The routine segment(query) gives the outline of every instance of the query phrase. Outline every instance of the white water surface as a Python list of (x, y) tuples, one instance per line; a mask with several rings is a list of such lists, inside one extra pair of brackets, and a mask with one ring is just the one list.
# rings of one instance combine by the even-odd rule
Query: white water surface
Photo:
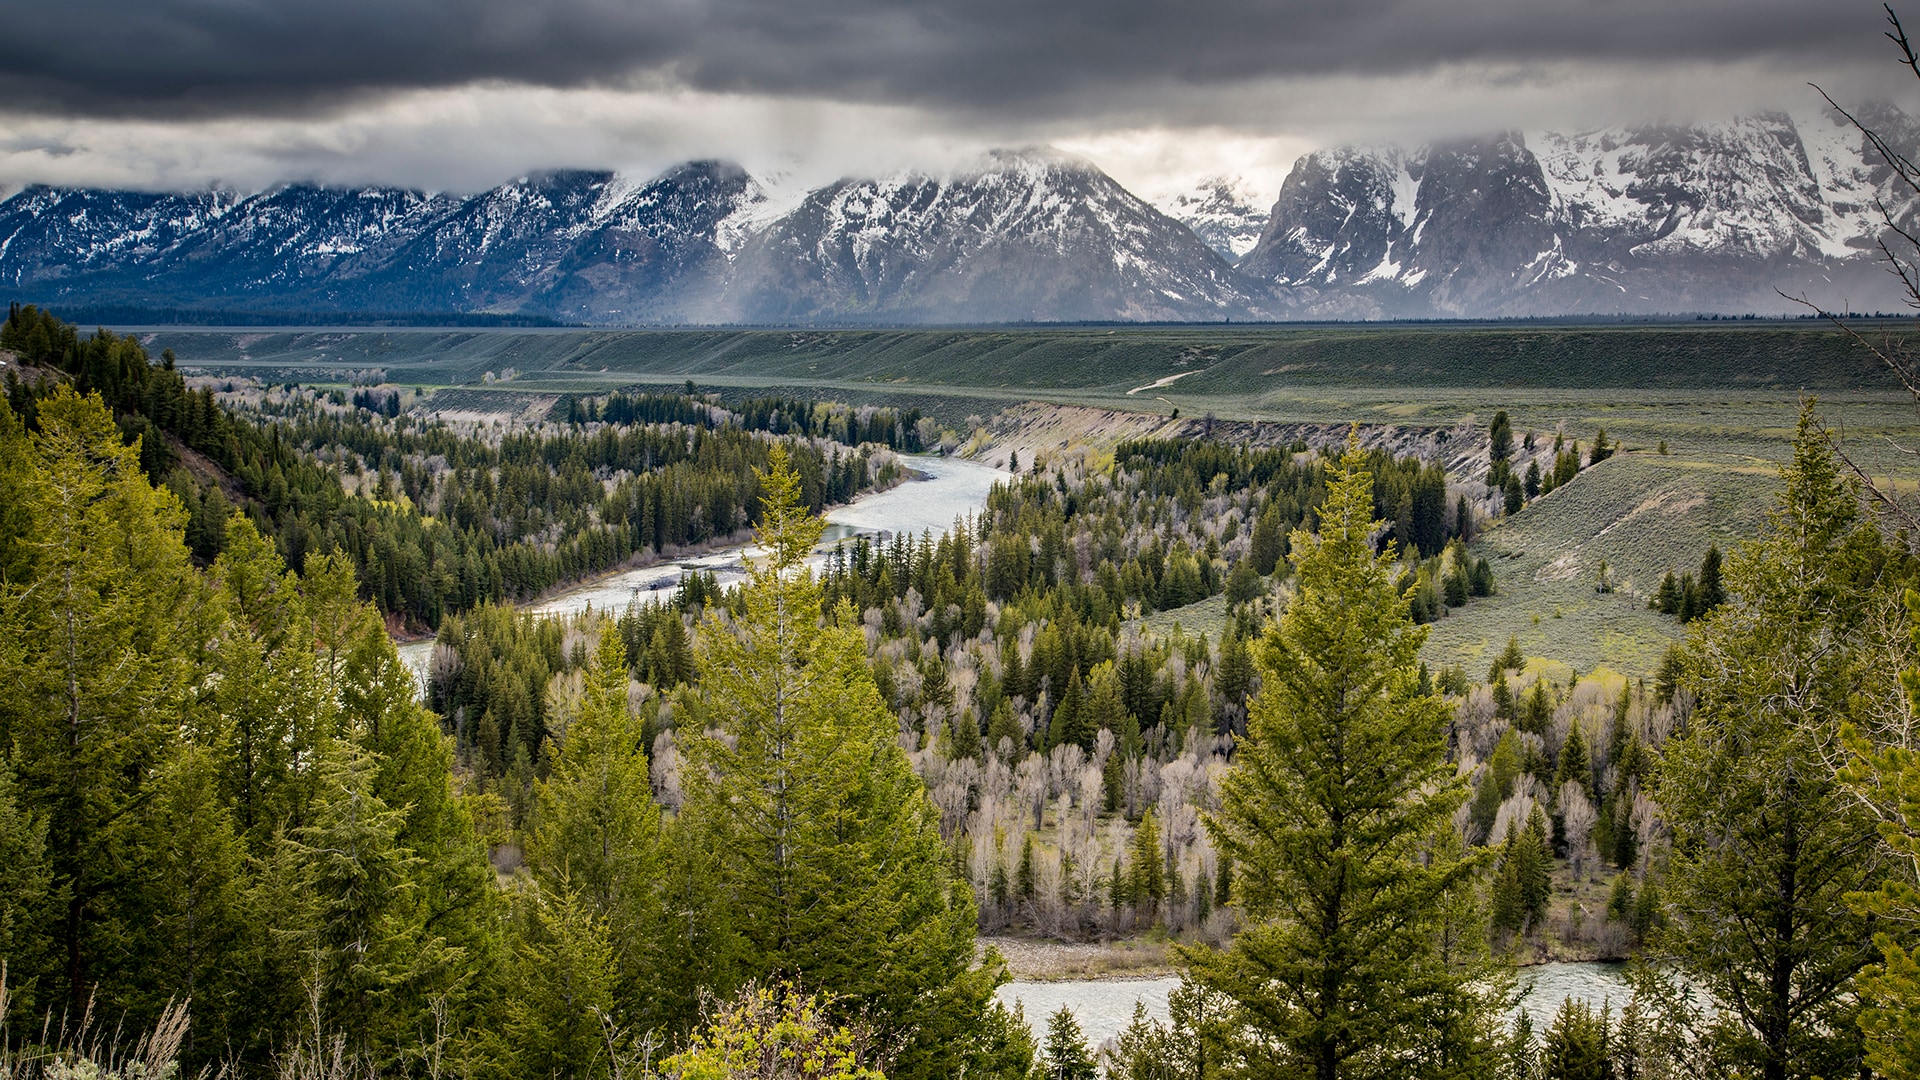
[[(920, 474), (884, 491), (864, 495), (845, 505), (828, 509), (821, 551), (811, 560), (816, 567), (824, 561), (826, 548), (855, 536), (889, 537), (895, 534), (945, 533), (955, 521), (979, 515), (994, 484), (1008, 478), (1007, 473), (981, 463), (957, 458), (901, 455), (898, 461)], [(578, 615), (588, 610), (622, 612), (634, 601), (670, 601), (677, 594), (680, 578), (689, 573), (712, 572), (722, 587), (733, 586), (745, 578), (744, 558), (755, 551), (749, 545), (741, 545), (613, 574), (574, 587), (526, 607), (533, 614), (553, 617)], [(402, 659), (414, 673), (423, 697), (434, 642), (426, 641), (399, 646)]]
[[(995, 997), (1009, 1007), (1019, 1002), (1037, 1041), (1044, 1042), (1048, 1017), (1064, 1006), (1074, 1013), (1090, 1047), (1097, 1050), (1119, 1035), (1131, 1021), (1136, 1002), (1145, 1006), (1148, 1017), (1163, 1023), (1169, 1022), (1169, 996), (1181, 983), (1177, 977), (1047, 981), (1014, 980), (1000, 987)], [(1554, 963), (1523, 968), (1520, 972), (1521, 1006), (1529, 1015), (1537, 1038), (1545, 1030), (1566, 997), (1586, 1002), (1596, 1009), (1608, 1007), (1617, 1015), (1630, 996), (1621, 965), (1597, 963)]]

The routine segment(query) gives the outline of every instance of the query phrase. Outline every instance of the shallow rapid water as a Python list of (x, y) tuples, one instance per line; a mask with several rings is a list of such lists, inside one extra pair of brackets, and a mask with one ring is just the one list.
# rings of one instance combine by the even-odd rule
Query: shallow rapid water
[[(990, 488), (1009, 474), (980, 463), (956, 458), (901, 456), (900, 461), (922, 475), (827, 511), (823, 547), (860, 535), (943, 533), (957, 520), (977, 515), (984, 509)], [(746, 576), (743, 558), (753, 550), (743, 545), (618, 573), (582, 584), (526, 607), (530, 613), (549, 616), (572, 616), (588, 610), (620, 612), (634, 601), (671, 601), (684, 574), (711, 571), (723, 587), (736, 584)], [(428, 641), (400, 645), (401, 656), (415, 675), (423, 695), (434, 642)], [(822, 553), (814, 558), (816, 566), (825, 559)]]
[[(1004, 1004), (1022, 1003), (1026, 1019), (1038, 1040), (1044, 1040), (1047, 1018), (1063, 1006), (1071, 1009), (1082, 1028), (1089, 1046), (1096, 1048), (1116, 1037), (1130, 1023), (1136, 1001), (1145, 1006), (1148, 1016), (1164, 1023), (1169, 1019), (1168, 995), (1180, 985), (1177, 977), (1132, 979), (1043, 981), (1016, 980), (1001, 987), (996, 995)], [(1556, 963), (1522, 969), (1519, 976), (1523, 1007), (1531, 1017), (1536, 1035), (1545, 1030), (1566, 997), (1583, 1000), (1598, 1008), (1609, 1005), (1616, 1014), (1629, 996), (1620, 965), (1595, 963)]]

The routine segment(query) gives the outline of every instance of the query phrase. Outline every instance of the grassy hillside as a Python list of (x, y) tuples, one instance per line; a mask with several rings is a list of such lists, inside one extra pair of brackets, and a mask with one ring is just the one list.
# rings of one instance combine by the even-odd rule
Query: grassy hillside
[(397, 380), (457, 386), (512, 367), (525, 380), (569, 386), (640, 377), (761, 382), (907, 383), (1025, 391), (1090, 391), (1118, 394), (1178, 375), (1186, 376), (1155, 393), (1207, 396), (1261, 394), (1287, 388), (1336, 386), (1576, 388), (1869, 389), (1885, 384), (1871, 358), (1833, 331), (1817, 324), (1758, 323), (1599, 327), (1435, 325), (824, 331), (344, 330), (232, 330), (155, 328), (142, 332), (154, 349), (171, 348), (188, 364), (315, 375), (342, 369), (384, 368)]
[[(1667, 570), (1695, 570), (1710, 544), (1717, 543), (1726, 554), (1757, 529), (1771, 504), (1778, 474), (1772, 466), (1722, 454), (1673, 455), (1631, 453), (1610, 459), (1486, 531), (1474, 545), (1475, 554), (1488, 558), (1495, 569), (1498, 595), (1474, 602), (1435, 624), (1425, 655), (1433, 664), (1464, 663), (1478, 678), (1510, 634), (1517, 636), (1525, 654), (1563, 662), (1583, 674), (1603, 665), (1632, 675), (1651, 674), (1668, 643), (1680, 635), (1678, 623), (1645, 607)], [(1596, 590), (1603, 559), (1615, 588), (1610, 594)]]

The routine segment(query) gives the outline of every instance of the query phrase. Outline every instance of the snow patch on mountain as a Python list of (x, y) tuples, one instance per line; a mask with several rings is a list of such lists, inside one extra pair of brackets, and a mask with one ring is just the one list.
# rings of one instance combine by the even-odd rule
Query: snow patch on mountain
[(1267, 219), (1269, 206), (1262, 204), (1245, 178), (1237, 176), (1212, 176), (1201, 179), (1189, 188), (1169, 193), (1153, 200), (1154, 204), (1170, 217), (1185, 224), (1209, 246), (1231, 262), (1237, 261), (1256, 246)]

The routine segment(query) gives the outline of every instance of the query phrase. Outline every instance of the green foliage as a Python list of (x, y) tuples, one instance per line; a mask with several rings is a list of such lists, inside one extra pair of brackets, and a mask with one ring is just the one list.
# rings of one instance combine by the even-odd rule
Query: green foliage
[(1569, 997), (1565, 999), (1545, 1033), (1538, 1064), (1541, 1080), (1613, 1080), (1614, 1074), (1610, 1051), (1611, 1025), (1606, 1011), (1596, 1011), (1589, 1003), (1576, 1001)]
[(866, 1033), (833, 1023), (828, 1002), (822, 996), (804, 996), (790, 983), (777, 985), (746, 984), (734, 997), (714, 1007), (706, 1023), (694, 1034), (691, 1047), (661, 1062), (662, 1075), (670, 1080), (885, 1080), (874, 1066), (874, 1054)]
[(489, 1039), (491, 1056), (503, 1076), (598, 1078), (609, 1073), (608, 1025), (614, 1020), (619, 973), (607, 921), (590, 900), (562, 886), (528, 890), (516, 903), (515, 947), (510, 966), (503, 973), (502, 1024)]
[(1121, 1032), (1113, 1049), (1107, 1055), (1107, 1076), (1115, 1080), (1214, 1080), (1227, 1074), (1230, 1041), (1227, 1035), (1235, 1025), (1232, 1002), (1185, 980), (1169, 996), (1169, 1024), (1147, 1018), (1144, 1007), (1137, 1003), (1129, 1025)]
[[(1884, 928), (1873, 936), (1880, 962), (1863, 970), (1858, 984), (1864, 1005), (1860, 1018), (1868, 1066), (1886, 1076), (1920, 1074), (1920, 951)], [(1920, 752), (1896, 737), (1871, 738), (1860, 724), (1844, 723), (1839, 737), (1849, 756), (1839, 776), (1855, 796), (1875, 807), (1880, 821), (1879, 831), (1892, 856), (1907, 868), (1920, 867)], [(1894, 873), (1849, 898), (1856, 912), (1878, 919), (1881, 926), (1911, 926), (1920, 916), (1920, 889), (1911, 873)], [(1908, 588), (1904, 595), (1909, 634), (1920, 642), (1920, 593)], [(1909, 667), (1900, 673), (1901, 688), (1909, 702), (1920, 702), (1920, 668)]]
[(950, 882), (935, 811), (896, 740), (897, 722), (880, 699), (866, 661), (864, 640), (848, 608), (823, 618), (819, 585), (804, 564), (823, 527), (799, 502), (797, 478), (777, 447), (760, 479), (766, 495), (758, 541), (766, 556), (752, 562), (737, 619), (709, 610), (697, 650), (714, 732), (683, 732), (687, 757), (685, 826), (708, 854), (714, 885), (730, 902), (709, 915), (716, 922), (713, 986), (736, 986), (775, 971), (797, 977), (870, 1016), (884, 1045), (898, 1046), (897, 1074), (925, 1077), (951, 1072), (974, 1051), (978, 1024), (1001, 973), (997, 966), (973, 968), (974, 904), (971, 890)]
[(1466, 793), (1444, 756), (1446, 708), (1438, 698), (1419, 694), (1416, 667), (1422, 637), (1390, 583), (1390, 556), (1373, 552), (1372, 480), (1355, 440), (1330, 477), (1318, 535), (1296, 532), (1291, 545), (1298, 589), (1280, 621), (1261, 639), (1262, 690), (1253, 703), (1238, 763), (1223, 781), (1221, 810), (1206, 822), (1218, 849), (1240, 866), (1234, 898), (1249, 922), (1227, 952), (1189, 952), (1195, 982), (1236, 1000), (1282, 1063), (1328, 1077), (1386, 1074), (1394, 1056), (1419, 1043), (1430, 1062), (1445, 1068), (1469, 1068), (1485, 1050), (1474, 1035), (1438, 1028), (1441, 1015), (1487, 1009), (1478, 966), (1445, 962), (1435, 936), (1442, 901), (1470, 881), (1477, 863), (1428, 850)]
[(180, 537), (181, 511), (171, 496), (150, 487), (140, 469), (137, 448), (125, 446), (98, 396), (80, 397), (63, 386), (41, 404), (31, 451), (0, 484), (29, 523), (0, 561), (22, 575), (0, 584), (0, 637), (13, 644), (1, 654), (0, 744), (10, 748), (22, 809), (46, 825), (45, 849), (62, 910), (52, 922), (61, 969), (43, 984), (78, 1013), (84, 1009), (96, 978), (111, 977), (111, 950), (125, 928), (108, 900), (115, 893), (137, 835), (136, 808), (165, 749), (169, 729), (181, 726), (197, 680), (195, 643), (207, 640), (208, 598)]
[(1884, 591), (1878, 534), (1859, 515), (1855, 492), (1840, 474), (1808, 404), (1803, 411), (1792, 463), (1783, 470), (1784, 488), (1764, 532), (1727, 562), (1730, 603), (1705, 619), (1690, 640), (1682, 682), (1699, 701), (1685, 734), (1668, 744), (1654, 790), (1674, 833), (1663, 924), (1650, 935), (1653, 951), (1725, 1004), (1706, 1018), (1717, 1054), (1731, 1067), (1755, 1069), (1768, 1076), (1830, 1075), (1857, 1070), (1861, 1046), (1850, 1015), (1853, 978), (1872, 958), (1870, 925), (1847, 910), (1844, 899), (1873, 881), (1880, 868), (1873, 823), (1829, 767), (1843, 722), (1857, 721), (1867, 702), (1887, 687), (1872, 637)]
[(1076, 1018), (1065, 1005), (1048, 1018), (1046, 1037), (1043, 1044), (1044, 1074), (1049, 1080), (1096, 1080), (1098, 1073), (1095, 1061)]
[(610, 949), (611, 989), (619, 1008), (603, 1007), (609, 1021), (624, 1029), (643, 1022), (650, 1027), (663, 1021), (663, 941), (668, 927), (661, 887), (663, 864), (660, 812), (654, 801), (639, 725), (630, 712), (625, 648), (617, 628), (603, 622), (580, 715), (557, 738), (559, 745), (547, 777), (537, 783), (536, 810), (527, 843), (527, 862), (535, 883), (544, 891), (559, 894), (563, 922), (577, 922), (565, 908), (583, 907), (590, 919), (579, 932), (598, 927)]
[[(890, 445), (918, 446), (891, 409), (860, 416), (843, 406), (801, 407), (782, 398), (749, 402), (736, 414), (684, 399), (614, 396), (607, 406), (615, 417), (661, 418), (652, 425), (515, 433), (494, 440), (396, 414), (398, 396), (380, 395), (377, 408), (330, 409), (311, 391), (262, 403), (257, 423), (244, 422), (217, 401), (210, 389), (190, 390), (173, 365), (153, 366), (137, 338), (102, 331), (88, 339), (42, 310), (16, 307), (0, 330), (0, 344), (67, 373), (80, 390), (101, 392), (126, 438), (140, 437), (142, 469), (177, 493), (189, 510), (188, 533), (195, 556), (209, 561), (222, 550), (228, 502), (218, 483), (205, 483), (177, 464), (176, 442), (212, 461), (289, 565), (302, 570), (309, 555), (339, 553), (350, 559), (367, 594), (381, 610), (427, 627), (483, 601), (518, 600), (617, 566), (635, 555), (731, 535), (752, 525), (756, 491), (751, 469), (765, 465), (768, 441), (753, 431), (783, 432), (810, 507), (847, 500), (876, 479), (865, 450), (816, 449), (809, 436), (846, 441), (871, 435)], [(348, 462), (350, 474), (375, 473), (372, 491), (349, 495), (338, 472), (313, 459), (314, 454)], [(21, 391), (14, 405), (37, 417), (31, 394)], [(627, 475), (609, 488), (600, 478), (610, 473)]]
[(1505, 410), (1499, 410), (1495, 414), (1488, 428), (1491, 461), (1504, 462), (1510, 458), (1513, 445), (1513, 437), (1511, 423)]

